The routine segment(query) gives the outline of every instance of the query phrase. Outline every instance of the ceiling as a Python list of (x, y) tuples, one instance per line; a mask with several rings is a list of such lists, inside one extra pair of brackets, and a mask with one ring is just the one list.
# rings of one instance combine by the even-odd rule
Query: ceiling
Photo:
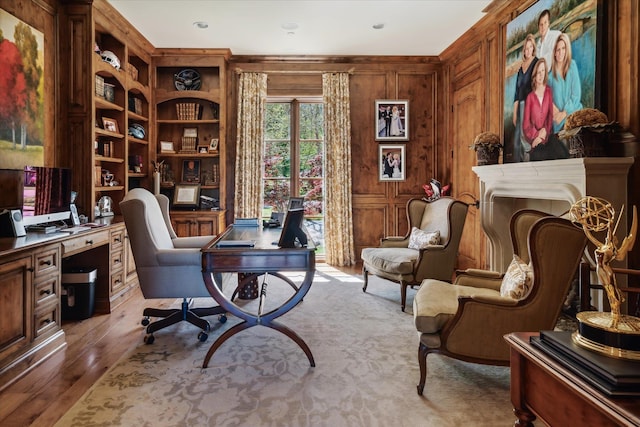
[[(492, 0), (236, 0), (107, 0), (157, 48), (229, 48), (234, 55), (366, 55), (433, 56), (441, 53), (484, 15), (482, 11)], [(203, 29), (195, 28), (194, 22), (207, 22), (208, 28)], [(383, 28), (374, 30), (376, 24), (382, 24)]]

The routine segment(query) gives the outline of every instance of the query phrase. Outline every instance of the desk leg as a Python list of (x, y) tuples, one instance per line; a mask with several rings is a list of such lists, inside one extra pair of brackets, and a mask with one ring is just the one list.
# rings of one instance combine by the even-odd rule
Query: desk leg
[(315, 362), (312, 354), (310, 349), (303, 339), (297, 334), (292, 330), (285, 326), (275, 322), (272, 322), (268, 325), (264, 325), (279, 331), (294, 341), (304, 351), (308, 358), (311, 367), (315, 367)]
[(208, 351), (205, 357), (203, 364), (203, 368), (207, 368), (209, 361), (217, 349), (228, 339), (234, 335), (254, 325), (251, 324), (245, 321), (241, 323), (234, 326), (230, 329), (221, 335), (212, 345)]
[(275, 321), (276, 318), (286, 313), (298, 304), (304, 297), (310, 288), (316, 270), (306, 271), (302, 284), (298, 287), (290, 280), (276, 272), (268, 273), (281, 278), (291, 286), (296, 291), (293, 296), (276, 309), (263, 315), (261, 313), (257, 316), (243, 310), (226, 297), (222, 291), (222, 279), (221, 274), (203, 271), (203, 277), (207, 288), (213, 297), (223, 309), (245, 321), (234, 326), (223, 334), (212, 344), (205, 357), (203, 368), (207, 368), (210, 360), (217, 349), (228, 339), (239, 332), (254, 326), (259, 325), (277, 330), (291, 339), (304, 351), (307, 356), (310, 363), (311, 367), (315, 367), (315, 362), (313, 356), (309, 347), (299, 335), (289, 328)]

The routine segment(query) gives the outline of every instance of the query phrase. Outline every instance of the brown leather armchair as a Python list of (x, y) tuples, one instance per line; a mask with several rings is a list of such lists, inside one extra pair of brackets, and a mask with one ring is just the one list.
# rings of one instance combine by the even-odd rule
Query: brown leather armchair
[[(409, 229), (405, 236), (382, 238), (379, 248), (366, 248), (362, 250), (361, 256), (363, 263), (363, 292), (367, 291), (369, 273), (401, 284), (401, 309), (405, 309), (407, 287), (419, 285), (426, 278), (448, 281), (452, 280), (457, 259), (459, 245), (468, 210), (468, 205), (462, 202), (449, 197), (443, 197), (433, 202), (428, 202), (422, 199), (410, 199), (407, 204), (407, 214)], [(410, 236), (413, 226), (425, 232), (433, 232), (438, 231), (440, 235), (440, 243), (421, 249), (409, 249)]]
[(454, 358), (470, 362), (493, 365), (509, 365), (509, 349), (502, 336), (515, 331), (536, 331), (553, 329), (559, 316), (565, 297), (574, 278), (587, 241), (583, 231), (567, 220), (530, 210), (516, 212), (512, 218), (510, 226), (514, 252), (530, 265), (533, 275), (531, 292), (521, 300), (501, 296), (502, 273), (471, 269), (467, 270), (458, 276), (453, 284), (431, 279), (424, 280), (414, 299), (414, 320), (420, 335), (419, 353), (420, 379), (417, 389), (419, 396), (423, 393), (427, 371), (427, 356), (431, 353), (438, 353)]

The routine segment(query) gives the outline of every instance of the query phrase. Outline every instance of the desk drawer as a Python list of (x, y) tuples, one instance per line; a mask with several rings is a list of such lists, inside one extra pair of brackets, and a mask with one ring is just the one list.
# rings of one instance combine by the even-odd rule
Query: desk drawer
[(78, 251), (86, 250), (87, 248), (96, 247), (101, 245), (108, 244), (110, 240), (109, 231), (105, 230), (99, 232), (91, 233), (62, 241), (63, 253), (63, 257), (70, 255)]
[(44, 308), (41, 310), (36, 311), (34, 318), (34, 327), (35, 337), (38, 337), (52, 330), (56, 330), (58, 323), (58, 305), (55, 304)]
[(118, 250), (112, 250), (111, 257), (111, 272), (113, 273), (122, 269), (123, 269), (124, 265), (124, 250), (125, 249), (121, 248)]
[(49, 303), (57, 303), (57, 297), (56, 292), (58, 280), (59, 275), (54, 275), (34, 285), (35, 292), (34, 297), (34, 306), (36, 309), (40, 307)]
[(125, 232), (124, 227), (122, 227), (111, 231), (111, 247), (114, 248), (118, 248), (123, 245), (125, 237)]
[(37, 279), (53, 273), (57, 273), (60, 269), (59, 249), (57, 245), (48, 249), (42, 250), (35, 254), (34, 278)]
[(122, 271), (115, 273), (111, 275), (111, 295), (121, 290), (125, 287), (126, 283), (124, 279), (124, 270), (120, 270)]

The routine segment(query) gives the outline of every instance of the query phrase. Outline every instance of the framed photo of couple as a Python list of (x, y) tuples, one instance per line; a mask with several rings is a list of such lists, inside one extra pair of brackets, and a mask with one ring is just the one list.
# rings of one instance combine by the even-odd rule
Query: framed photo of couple
[(598, 108), (600, 101), (599, 84), (601, 55), (598, 51), (602, 47), (603, 29), (602, 1), (598, 0), (567, 1), (561, 0), (538, 0), (507, 24), (506, 31), (503, 126), (504, 132), (503, 163), (510, 163), (568, 158), (570, 154), (567, 142), (557, 136), (563, 130), (566, 118), (573, 113), (584, 108)]
[(378, 158), (379, 166), (379, 181), (403, 181), (406, 179), (405, 172), (405, 161), (406, 157), (404, 144), (395, 144), (391, 145), (379, 145), (379, 154)]
[(375, 100), (376, 134), (375, 140), (379, 141), (409, 141), (409, 104), (408, 100)]

